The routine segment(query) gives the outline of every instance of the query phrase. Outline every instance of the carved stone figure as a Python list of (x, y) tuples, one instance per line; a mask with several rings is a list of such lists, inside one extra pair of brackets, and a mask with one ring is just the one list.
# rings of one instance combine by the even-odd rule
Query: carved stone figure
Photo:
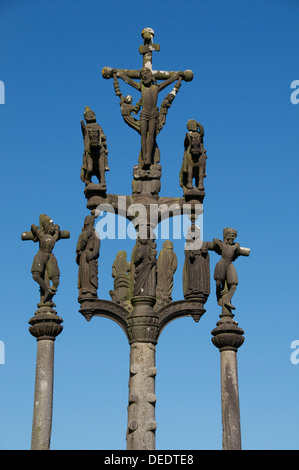
[(78, 279), (79, 298), (89, 297), (97, 299), (98, 277), (98, 262), (100, 246), (100, 240), (96, 233), (94, 226), (94, 218), (91, 214), (85, 217), (83, 228), (77, 243), (76, 254), (76, 261), (79, 266)]
[[(194, 120), (188, 120), (187, 127), (188, 131), (185, 136), (184, 145), (185, 150), (180, 175), (180, 185), (184, 188), (184, 193), (194, 190), (202, 192), (204, 191), (204, 186), (203, 181), (206, 174), (206, 150), (204, 149), (203, 142), (204, 130), (202, 125)], [(193, 177), (195, 180), (195, 188), (193, 185)]]
[(39, 227), (33, 224), (31, 226), (31, 232), (23, 232), (22, 236), (22, 240), (31, 240), (35, 242), (39, 242), (39, 251), (34, 257), (31, 269), (33, 279), (39, 284), (41, 293), (41, 303), (51, 301), (56, 292), (59, 285), (60, 272), (56, 258), (52, 252), (57, 241), (63, 238), (69, 238), (70, 235), (68, 231), (61, 231), (58, 225), (53, 223), (53, 220), (45, 214), (41, 214), (39, 218)]
[(163, 246), (158, 258), (157, 263), (157, 280), (156, 299), (155, 309), (156, 311), (168, 303), (172, 301), (173, 277), (175, 272), (177, 268), (177, 257), (173, 249), (173, 243), (167, 240), (163, 244)]
[(156, 257), (157, 253), (156, 248), (156, 242), (150, 238), (146, 239), (138, 238), (136, 243), (136, 247), (134, 250), (133, 262), (134, 266), (134, 281), (133, 296), (147, 296), (156, 297)]
[(127, 254), (125, 250), (118, 252), (113, 264), (112, 269), (112, 276), (114, 279), (114, 290), (111, 290), (109, 293), (113, 301), (119, 304), (125, 308), (130, 311), (133, 308), (130, 302), (131, 294), (130, 264), (127, 260)]
[(105, 171), (109, 171), (108, 162), (107, 158), (108, 154), (106, 137), (100, 125), (96, 121), (95, 113), (86, 105), (84, 116), (86, 123), (86, 125), (82, 119), (81, 124), (81, 128), (83, 136), (84, 144), (83, 164), (81, 168), (81, 179), (86, 185), (91, 183), (92, 176), (96, 176), (99, 182), (99, 189), (106, 190)]
[(223, 228), (223, 241), (216, 239), (207, 243), (209, 249), (214, 251), (221, 256), (221, 258), (216, 265), (214, 273), (214, 278), (216, 282), (216, 293), (218, 304), (226, 307), (230, 309), (236, 309), (231, 303), (231, 300), (236, 290), (238, 283), (238, 278), (236, 270), (233, 263), (239, 256), (249, 256), (250, 251), (249, 249), (240, 247), (239, 243), (234, 243), (234, 241), (237, 236), (237, 231), (232, 228)]
[(173, 90), (169, 93), (166, 96), (162, 102), (159, 110), (157, 123), (156, 134), (157, 134), (161, 131), (164, 126), (166, 121), (166, 117), (167, 113), (173, 102), (175, 97), (179, 90), (181, 86), (182, 76), (180, 76), (177, 83), (174, 86)]
[[(150, 165), (154, 164), (155, 166), (160, 160), (160, 153), (155, 139), (157, 134), (161, 131), (166, 121), (166, 116), (181, 85), (182, 77), (180, 76), (172, 91), (166, 96), (161, 104), (160, 110), (156, 105), (155, 121), (156, 123), (155, 130), (153, 126), (152, 138), (147, 131), (143, 133), (147, 135), (147, 140), (152, 139), (150, 154), (152, 155)], [(132, 113), (137, 115), (143, 104), (143, 98), (140, 99), (135, 106), (131, 103), (133, 99), (131, 95), (123, 96), (120, 90), (116, 69), (113, 73), (115, 94), (120, 98), (121, 113), (125, 122), (132, 128), (141, 134), (142, 111), (139, 120), (132, 116)], [(143, 152), (141, 151), (139, 158), (139, 164), (142, 169), (143, 166), (144, 158), (142, 158)], [(148, 162), (144, 165), (148, 167)], [(145, 146), (145, 138), (143, 141)]]
[(143, 165), (147, 167), (154, 163), (154, 147), (158, 118), (158, 111), (157, 104), (158, 94), (165, 88), (176, 80), (184, 76), (184, 72), (178, 72), (161, 83), (157, 84), (150, 69), (145, 67), (140, 71), (141, 83), (136, 82), (123, 72), (118, 71), (117, 76), (136, 89), (141, 92), (141, 104), (142, 108), (140, 112), (140, 123), (141, 145), (141, 149)]
[(193, 225), (188, 229), (187, 242), (185, 246), (185, 261), (183, 269), (183, 290), (185, 299), (195, 298), (198, 297), (206, 301), (210, 293), (210, 273), (209, 256), (207, 244), (200, 239), (200, 229)]
[(115, 96), (119, 96), (120, 100), (121, 113), (123, 118), (127, 125), (135, 130), (140, 134), (140, 121), (131, 115), (133, 114), (137, 115), (140, 109), (141, 105), (141, 99), (135, 106), (132, 104), (133, 100), (132, 96), (128, 95), (124, 97), (120, 90), (116, 72), (115, 71), (113, 75), (114, 81)]

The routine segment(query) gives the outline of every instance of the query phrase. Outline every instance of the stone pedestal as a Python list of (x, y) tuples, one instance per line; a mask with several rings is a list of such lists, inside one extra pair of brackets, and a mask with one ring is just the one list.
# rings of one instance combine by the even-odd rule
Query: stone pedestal
[(233, 314), (223, 314), (215, 329), (212, 332), (213, 337), (211, 342), (220, 350), (221, 364), (221, 397), (222, 419), (223, 433), (222, 446), (223, 450), (241, 450), (241, 439), (240, 416), (238, 380), (237, 359), (237, 353), (238, 349), (244, 342), (243, 331), (233, 319)]
[(35, 382), (34, 405), (32, 431), (31, 450), (50, 450), (50, 445), (52, 422), (53, 396), (54, 360), (54, 345), (55, 337), (59, 335), (63, 328), (61, 324), (63, 321), (52, 308), (54, 305), (52, 301), (47, 304), (40, 304), (38, 309), (34, 316), (29, 321), (30, 326), (29, 330), (32, 335), (37, 338), (37, 348), (36, 371)]

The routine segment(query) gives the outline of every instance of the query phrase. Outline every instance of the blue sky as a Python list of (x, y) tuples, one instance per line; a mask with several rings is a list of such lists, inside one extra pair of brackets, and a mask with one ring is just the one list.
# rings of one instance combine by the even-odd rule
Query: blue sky
[[(238, 243), (251, 249), (250, 258), (239, 258), (235, 263), (240, 280), (234, 299), (237, 320), (245, 332), (245, 341), (238, 354), (242, 441), (244, 449), (298, 449), (298, 408), (299, 365), (291, 362), (291, 343), (299, 339), (298, 284), (298, 140), (299, 106), (290, 101), (292, 81), (299, 80), (298, 60), (299, 44), (299, 0), (153, 1), (144, 5), (136, 1), (61, 1), (0, 0), (0, 79), (5, 85), (5, 104), (0, 106), (1, 190), (2, 194), (0, 339), (5, 347), (5, 364), (1, 364), (0, 449), (30, 449), (36, 353), (36, 340), (28, 333), (28, 321), (35, 312), (38, 299), (38, 286), (31, 278), (30, 267), (38, 245), (21, 241), (21, 233), (37, 223), (40, 213), (47, 213), (64, 229), (71, 231), (71, 239), (58, 241), (54, 251), (60, 267), (61, 281), (55, 300), (58, 314), (64, 319), (64, 330), (55, 342), (55, 365), (52, 449), (124, 449), (127, 417), (129, 346), (122, 330), (109, 319), (95, 318), (89, 323), (78, 313), (75, 247), (87, 210), (80, 174), (83, 146), (80, 124), (86, 104), (93, 109), (107, 137), (110, 171), (107, 175), (108, 193), (131, 194), (132, 167), (137, 161), (140, 143), (138, 135), (123, 123), (112, 82), (101, 78), (101, 67), (140, 68), (142, 61), (138, 51), (143, 27), (151, 26), (161, 50), (153, 55), (154, 68), (165, 70), (194, 70), (194, 81), (183, 84), (168, 115), (166, 125), (158, 138), (162, 164), (161, 196), (182, 196), (178, 177), (183, 155), (183, 142), (188, 119), (195, 119), (203, 124), (208, 158), (203, 223), (204, 240), (221, 239), (223, 227), (229, 226), (238, 229)], [(211, 341), (211, 331), (220, 317), (212, 282), (212, 291), (206, 306), (207, 311), (197, 325), (189, 318), (175, 320), (162, 332), (157, 348), (157, 449), (220, 449), (222, 436), (220, 390), (220, 354)], [(99, 265), (99, 296), (107, 300), (112, 287), (111, 266), (118, 250), (126, 250), (130, 257), (133, 240), (103, 240)], [(182, 299), (183, 240), (174, 240), (179, 265), (174, 280), (173, 300)], [(218, 257), (211, 253), (211, 278)]]

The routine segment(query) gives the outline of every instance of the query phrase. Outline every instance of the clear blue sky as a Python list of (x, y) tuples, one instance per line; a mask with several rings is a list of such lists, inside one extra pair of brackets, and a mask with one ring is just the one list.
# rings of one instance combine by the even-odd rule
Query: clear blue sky
[[(239, 258), (235, 264), (239, 277), (239, 286), (234, 298), (236, 319), (245, 332), (245, 342), (238, 353), (242, 440), (244, 449), (298, 449), (299, 391), (299, 366), (291, 363), (291, 342), (299, 339), (298, 285), (298, 140), (299, 106), (291, 103), (291, 82), (299, 79), (298, 59), (299, 45), (299, 0), (216, 0), (152, 1), (148, 3), (133, 1), (61, 1), (0, 0), (1, 79), (5, 85), (5, 105), (0, 104), (1, 200), (1, 295), (0, 340), (5, 344), (5, 364), (0, 365), (0, 449), (30, 449), (36, 353), (36, 340), (28, 333), (28, 321), (35, 312), (39, 294), (37, 285), (31, 278), (30, 267), (38, 245), (21, 241), (21, 233), (37, 223), (40, 213), (47, 213), (64, 229), (71, 231), (71, 239), (59, 241), (54, 250), (61, 270), (61, 283), (55, 299), (58, 314), (64, 319), (64, 330), (55, 343), (55, 365), (52, 449), (124, 449), (127, 417), (129, 346), (122, 330), (109, 319), (95, 318), (88, 324), (78, 312), (75, 248), (87, 210), (80, 174), (83, 146), (80, 123), (86, 104), (93, 109), (107, 136), (110, 171), (107, 175), (108, 193), (131, 194), (132, 166), (137, 162), (140, 144), (138, 135), (124, 124), (111, 82), (101, 78), (101, 67), (140, 68), (142, 60), (138, 52), (143, 27), (151, 26), (162, 51), (154, 54), (154, 68), (168, 70), (193, 69), (194, 81), (183, 84), (168, 116), (166, 126), (158, 137), (163, 169), (161, 196), (182, 196), (178, 178), (183, 155), (183, 142), (188, 119), (195, 119), (203, 124), (208, 158), (204, 210), (204, 240), (221, 237), (224, 226), (238, 229), (238, 243), (251, 249), (250, 258)], [(212, 291), (206, 306), (207, 312), (197, 325), (191, 318), (176, 320), (162, 332), (157, 349), (157, 449), (220, 449), (222, 436), (220, 390), (220, 354), (211, 341), (211, 332), (219, 318), (220, 311), (217, 305), (212, 280)], [(99, 296), (107, 300), (112, 287), (111, 266), (118, 250), (123, 249), (131, 256), (132, 240), (103, 240), (99, 265)], [(183, 240), (174, 240), (179, 263), (174, 282), (173, 300), (182, 299)], [(218, 257), (211, 254), (211, 277)]]

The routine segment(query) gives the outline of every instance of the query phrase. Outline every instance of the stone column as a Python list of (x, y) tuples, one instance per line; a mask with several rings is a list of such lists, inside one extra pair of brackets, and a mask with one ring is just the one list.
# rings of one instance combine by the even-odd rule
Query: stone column
[(222, 419), (223, 432), (222, 445), (223, 450), (241, 450), (241, 439), (240, 416), (238, 380), (237, 359), (237, 354), (238, 348), (244, 343), (244, 331), (238, 327), (238, 323), (234, 321), (231, 313), (220, 315), (221, 319), (217, 324), (217, 326), (212, 332), (213, 337), (211, 342), (220, 350), (221, 370), (221, 397)]
[(152, 308), (156, 300), (152, 297), (141, 296), (132, 298), (133, 310), (128, 316), (128, 330), (131, 348), (130, 355), (129, 401), (128, 410), (127, 450), (155, 450), (155, 433), (156, 429), (155, 412), (156, 395), (155, 394), (155, 378), (156, 374), (155, 359), (155, 346), (157, 342), (158, 328), (158, 317)]
[(35, 314), (29, 321), (30, 326), (29, 330), (32, 335), (37, 338), (37, 350), (36, 369), (32, 433), (31, 446), (31, 450), (50, 450), (50, 445), (52, 422), (53, 396), (54, 360), (54, 345), (55, 337), (59, 335), (63, 328), (61, 324), (63, 320), (59, 317), (52, 307), (41, 305)]

